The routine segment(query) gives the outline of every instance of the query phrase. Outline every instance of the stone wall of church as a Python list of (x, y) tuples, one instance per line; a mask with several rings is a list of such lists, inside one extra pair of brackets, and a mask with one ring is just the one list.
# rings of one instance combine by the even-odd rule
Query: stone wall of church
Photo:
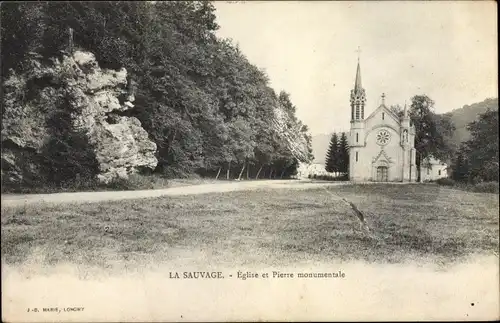
[[(367, 145), (366, 146), (367, 152), (370, 157), (368, 161), (370, 163), (368, 171), (370, 176), (370, 180), (380, 180), (377, 175), (377, 167), (387, 167), (387, 181), (402, 181), (403, 172), (403, 151), (400, 145), (400, 138), (398, 129), (384, 125), (382, 126), (375, 127), (368, 132), (366, 140)], [(389, 140), (385, 145), (377, 144), (377, 136), (381, 133), (387, 133), (391, 136)]]
[[(364, 135), (359, 141), (359, 146), (352, 146), (350, 149), (350, 180), (355, 181), (403, 181), (401, 180), (410, 181), (410, 172), (409, 166), (411, 155), (411, 146), (405, 151), (401, 146), (400, 124), (385, 107), (380, 107), (364, 121), (364, 130), (359, 133)], [(351, 128), (351, 138), (354, 143), (357, 130)], [(414, 180), (416, 174), (412, 168), (411, 176)], [(377, 140), (378, 136), (385, 140)]]
[[(352, 147), (350, 155), (350, 163), (351, 167), (350, 174), (350, 179), (354, 181), (374, 181), (378, 180), (397, 181), (402, 181), (403, 172), (403, 151), (400, 145), (399, 134), (395, 129), (384, 126), (380, 127), (376, 127), (368, 132), (365, 139), (365, 146), (361, 147)], [(384, 131), (390, 135), (389, 141), (384, 145), (377, 144), (377, 136), (380, 131)], [(387, 175), (383, 174), (378, 175), (387, 178), (377, 178), (377, 167), (387, 167)]]

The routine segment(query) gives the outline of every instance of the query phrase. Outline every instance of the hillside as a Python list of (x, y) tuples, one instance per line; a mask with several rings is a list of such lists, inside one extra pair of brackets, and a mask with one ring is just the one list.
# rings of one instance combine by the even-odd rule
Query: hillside
[(498, 98), (489, 98), (484, 101), (465, 106), (459, 109), (456, 109), (451, 112), (444, 114), (450, 116), (456, 128), (453, 135), (452, 139), (454, 143), (459, 144), (464, 141), (468, 140), (470, 135), (468, 130), (466, 128), (469, 123), (476, 120), (477, 116), (487, 111), (488, 108), (495, 110), (498, 110)]

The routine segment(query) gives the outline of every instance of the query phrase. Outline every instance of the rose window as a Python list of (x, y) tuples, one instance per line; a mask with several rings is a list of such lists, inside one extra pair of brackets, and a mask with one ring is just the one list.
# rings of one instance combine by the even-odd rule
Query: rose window
[(390, 140), (390, 133), (386, 130), (382, 130), (377, 134), (376, 138), (377, 144), (382, 145), (386, 145)]

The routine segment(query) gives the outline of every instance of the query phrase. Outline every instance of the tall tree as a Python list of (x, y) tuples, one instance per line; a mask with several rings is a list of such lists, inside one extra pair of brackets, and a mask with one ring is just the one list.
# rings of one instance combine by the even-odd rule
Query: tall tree
[(327, 172), (338, 172), (339, 170), (339, 166), (340, 162), (339, 157), (339, 143), (338, 136), (336, 132), (335, 131), (332, 135), (327, 153), (326, 158), (325, 164), (325, 168)]
[[(454, 126), (450, 116), (446, 115), (437, 114), (430, 110), (429, 111), (430, 119), (432, 119), (436, 126), (436, 131), (442, 138), (442, 143), (440, 138), (435, 138), (439, 144), (433, 153), (432, 152), (433, 156), (444, 161), (448, 161), (454, 154), (454, 153), (458, 148), (453, 142), (452, 138), (455, 127)], [(390, 108), (391, 111), (401, 119), (403, 117), (404, 109), (401, 105), (392, 105)]]
[(468, 152), (467, 158), (470, 166), (469, 173), (470, 178), (474, 181), (498, 181), (499, 171), (498, 116), (498, 110), (489, 110), (479, 116), (478, 120), (472, 122), (467, 127), (471, 134), (471, 138), (465, 144), (467, 148)]
[(310, 162), (311, 161), (315, 158), (314, 157), (312, 146), (312, 137), (309, 133), (309, 129), (307, 125), (302, 125), (301, 129), (300, 130), (302, 135), (305, 139), (307, 146), (307, 158)]
[(346, 133), (342, 132), (339, 142), (339, 171), (342, 173), (346, 174), (348, 173), (349, 165), (349, 148)]
[(432, 156), (442, 159), (448, 155), (450, 150), (445, 140), (444, 131), (452, 131), (452, 127), (453, 125), (448, 122), (444, 121), (440, 123), (435, 116), (434, 109), (434, 101), (425, 95), (416, 95), (411, 100), (412, 102), (410, 108), (410, 118), (415, 127), (416, 132), (415, 139), (415, 148), (417, 152), (416, 157), (416, 165), (418, 170), (418, 180), (420, 180), (420, 173), (422, 161), (427, 159), (427, 157)]

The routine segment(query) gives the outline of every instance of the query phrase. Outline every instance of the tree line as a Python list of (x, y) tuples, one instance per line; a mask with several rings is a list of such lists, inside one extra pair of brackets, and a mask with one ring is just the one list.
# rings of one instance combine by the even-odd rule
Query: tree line
[[(126, 68), (134, 86), (135, 98), (134, 107), (129, 114), (138, 118), (152, 140), (156, 143), (158, 164), (155, 171), (169, 177), (183, 177), (192, 174), (222, 178), (266, 178), (286, 177), (294, 174), (298, 162), (296, 154), (284, 138), (283, 133), (293, 133), (293, 137), (302, 139), (306, 147), (300, 152), (304, 160), (312, 160), (311, 139), (308, 128), (295, 117), (296, 109), (289, 94), (283, 91), (276, 93), (270, 86), (266, 73), (252, 64), (231, 40), (218, 38), (215, 33), (218, 28), (213, 4), (205, 1), (131, 2), (112, 1), (94, 2), (18, 2), (2, 4), (1, 51), (3, 82), (13, 71), (20, 73), (29, 68), (30, 53), (38, 53), (44, 60), (61, 55), (61, 50), (67, 49), (69, 37), (74, 48), (93, 52), (101, 67), (113, 69)], [(274, 123), (277, 108), (285, 113), (284, 129), (277, 130)]]

